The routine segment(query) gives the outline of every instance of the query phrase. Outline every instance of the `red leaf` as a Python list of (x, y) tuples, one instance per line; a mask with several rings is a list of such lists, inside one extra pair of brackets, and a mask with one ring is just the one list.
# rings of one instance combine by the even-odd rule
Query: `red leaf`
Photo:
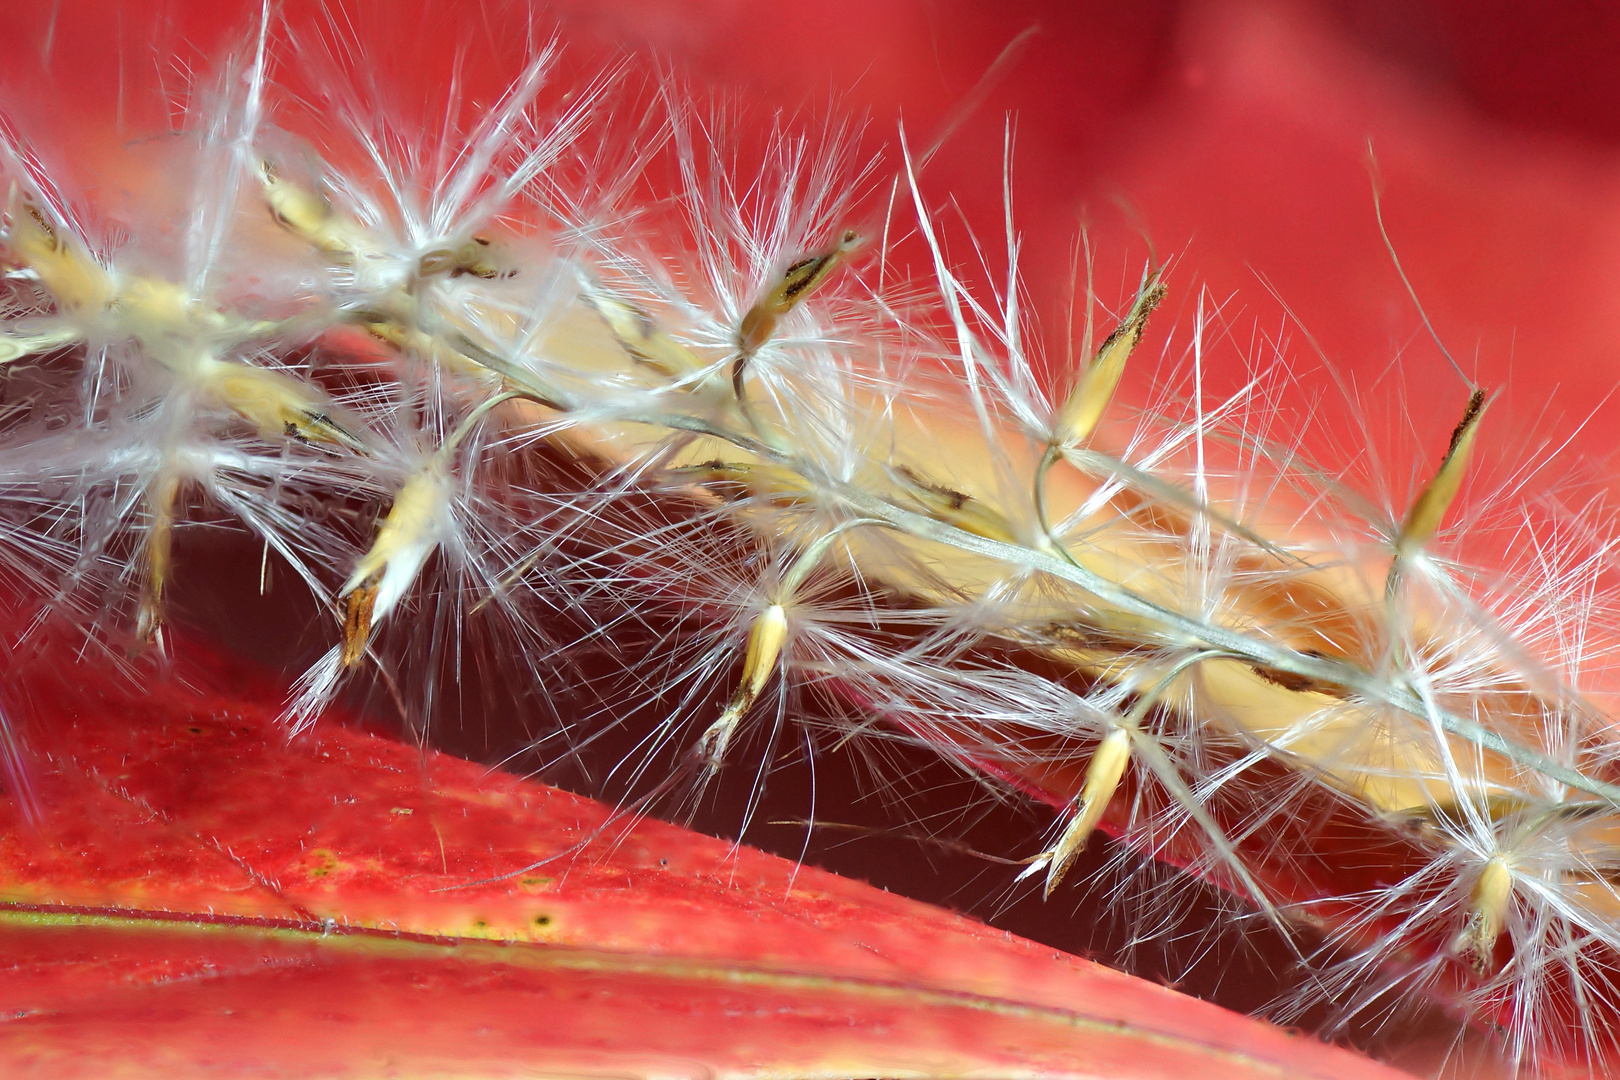
[(1375, 1064), (892, 894), (654, 821), (633, 821), (589, 800), (329, 722), (289, 745), (265, 690), (248, 673), (220, 665), (185, 669), (145, 689), (125, 689), (54, 647), (18, 675), (12, 694), (30, 703), (28, 793), (41, 814), (30, 822), (14, 789), (0, 804), (0, 936), (8, 974), (0, 990), (0, 1058), (5, 1076), (204, 1075), (479, 1075), (701, 1073), (744, 1075), (1050, 1075), (1146, 1077), (1394, 1076)]

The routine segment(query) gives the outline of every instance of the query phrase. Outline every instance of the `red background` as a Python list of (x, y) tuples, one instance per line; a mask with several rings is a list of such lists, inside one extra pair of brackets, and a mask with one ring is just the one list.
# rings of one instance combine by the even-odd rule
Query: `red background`
[[(1174, 300), (1155, 332), (1186, 328), (1199, 286), (1222, 304), (1229, 338), (1214, 352), (1211, 391), (1232, 385), (1280, 344), (1300, 382), (1295, 407), (1320, 425), (1313, 444), (1330, 460), (1358, 449), (1357, 407), (1401, 469), (1436, 456), (1467, 395), (1422, 331), (1375, 227), (1365, 152), (1372, 142), (1386, 183), (1386, 218), (1394, 244), (1441, 337), (1481, 383), (1508, 391), (1491, 413), (1481, 468), (1501, 472), (1545, 440), (1573, 443), (1537, 480), (1537, 490), (1578, 473), (1607, 490), (1618, 403), (1608, 400), (1620, 373), (1620, 64), (1620, 16), (1610, 4), (1201, 0), (1118, 3), (831, 2), (783, 6), (701, 0), (665, 3), (559, 0), (533, 20), (543, 37), (553, 22), (584, 67), (618, 49), (666, 60), (696, 86), (813, 117), (830, 108), (869, 115), (880, 138), (900, 120), (923, 142), (1013, 39), (1032, 25), (1039, 31), (948, 144), (925, 180), (936, 206), (952, 195), (993, 252), (999, 246), (1001, 134), (1006, 115), (1017, 117), (1015, 201), (1031, 295), (1055, 349), (1072, 291), (1069, 267), (1081, 223), (1093, 230), (1105, 297), (1129, 287), (1144, 255), (1141, 232), (1174, 260)], [(98, 167), (108, 148), (162, 129), (169, 120), (149, 88), (240, 46), (257, 5), (62, 0), (0, 9), (0, 103), (76, 182), (69, 187), (92, 199), (123, 181)], [(523, 51), (524, 8), (494, 3), (355, 4), (364, 43), (402, 88), (443, 82), (456, 45), (465, 43), (486, 98), (506, 81)], [(925, 877), (940, 870), (927, 859), (889, 876), (936, 900), (963, 899)], [(844, 868), (877, 877), (882, 860), (855, 858)], [(286, 4), (289, 21), (313, 19), (313, 5)]]
[[(1383, 167), (1390, 234), (1442, 338), (1484, 384), (1512, 391), (1492, 418), (1493, 434), (1514, 451), (1541, 434), (1559, 439), (1590, 418), (1575, 448), (1589, 457), (1608, 455), (1620, 322), (1611, 282), (1620, 252), (1616, 143), (1620, 136), (1620, 14), (1604, 3), (1166, 0), (1129, 4), (880, 0), (767, 6), (735, 0), (560, 0), (531, 18), (543, 37), (554, 21), (575, 57), (601, 57), (618, 48), (664, 59), (698, 85), (736, 95), (759, 107), (867, 113), (880, 137), (902, 118), (920, 143), (1021, 30), (1039, 31), (930, 169), (926, 184), (938, 204), (953, 196), (977, 230), (998, 247), (1001, 126), (1009, 112), (1017, 119), (1016, 197), (1031, 293), (1055, 333), (1070, 294), (1071, 245), (1083, 219), (1096, 235), (1102, 290), (1133, 277), (1142, 254), (1137, 228), (1180, 263), (1171, 282), (1184, 307), (1204, 284), (1225, 306), (1235, 339), (1226, 367), (1266, 358), (1268, 340), (1290, 333), (1289, 356), (1312, 385), (1313, 349), (1286, 325), (1260, 278), (1270, 281), (1331, 362), (1365, 388), (1403, 355), (1399, 380), (1421, 446), (1439, 446), (1460, 406), (1461, 389), (1425, 340), (1373, 225), (1365, 152), (1370, 140)], [(167, 121), (149, 88), (240, 44), (256, 4), (59, 0), (0, 11), (0, 80), (8, 110), (46, 124), (61, 144), (143, 136)], [(457, 43), (469, 48), (471, 76), (493, 91), (513, 70), (530, 17), (523, 6), (492, 2), (343, 5), (388, 79), (404, 86), (443, 82)], [(315, 5), (284, 4), (289, 21), (311, 23)]]

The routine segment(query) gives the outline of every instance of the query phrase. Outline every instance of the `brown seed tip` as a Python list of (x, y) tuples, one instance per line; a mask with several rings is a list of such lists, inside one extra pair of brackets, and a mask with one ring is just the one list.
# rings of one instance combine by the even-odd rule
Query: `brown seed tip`
[(369, 640), (373, 608), (378, 591), (377, 584), (369, 583), (356, 588), (348, 594), (343, 633), (342, 665), (346, 668), (355, 666), (361, 659)]
[(1400, 530), (1397, 540), (1397, 551), (1402, 554), (1414, 552), (1432, 538), (1442, 525), (1446, 514), (1459, 491), (1466, 472), (1486, 403), (1485, 391), (1476, 388), (1470, 396), (1462, 418), (1454, 429), (1447, 450), (1434, 476), (1414, 501)]
[(1130, 312), (1104, 341), (1060, 408), (1053, 436), (1055, 445), (1073, 447), (1088, 438), (1100, 420), (1116, 390), (1128, 360), (1141, 340), (1149, 317), (1165, 296), (1166, 289), (1159, 277), (1160, 271), (1156, 269), (1146, 273)]

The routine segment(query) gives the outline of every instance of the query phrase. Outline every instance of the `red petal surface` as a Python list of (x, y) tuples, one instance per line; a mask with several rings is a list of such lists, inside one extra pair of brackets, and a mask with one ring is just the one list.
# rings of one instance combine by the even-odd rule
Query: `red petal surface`
[(25, 664), (13, 657), (10, 701), (27, 703), (29, 817), (14, 785), (0, 805), (0, 1017), (0, 1072), (9, 1077), (140, 1076), (922, 1075), (1368, 1078), (1395, 1074), (1356, 1057), (867, 886), (653, 821), (633, 821), (585, 799), (327, 721), (290, 745), (275, 720), (274, 697), (246, 673), (219, 666), (181, 670), (147, 690), (125, 689), (59, 647)]
[[(7, 955), (19, 964), (0, 996), (21, 1018), (6, 1040), (36, 1040), (38, 1075), (67, 1075), (57, 1052), (106, 1061), (148, 1041), (153, 1054), (219, 1053), (221, 1039), (245, 1061), (264, 1062), (267, 1042), (284, 1036), (303, 1054), (345, 1055), (352, 1029), (378, 1033), (356, 1061), (465, 1038), (470, 1026), (510, 1010), (556, 1038), (589, 1037), (584, 1017), (517, 991), (498, 1009), (488, 972), (542, 969), (456, 959), (479, 949), (507, 957), (539, 945), (466, 945), (466, 934), (542, 940), (558, 946), (781, 962), (875, 979), (940, 979), (959, 988), (967, 970), (1001, 972), (975, 992), (1079, 1009), (1085, 983), (1137, 1018), (1163, 1011), (1159, 992), (1006, 943), (982, 930), (878, 896), (889, 920), (836, 905), (846, 884), (788, 867), (657, 826), (610, 827), (591, 847), (499, 884), (431, 891), (538, 861), (598, 832), (607, 812), (575, 799), (333, 727), (290, 749), (280, 744), (261, 706), (169, 690), (146, 696), (33, 683), (34, 704), (63, 695), (30, 721), (40, 822), (19, 826), (13, 798), (6, 827)], [(673, 49), (705, 76), (791, 96), (854, 83), (884, 123), (897, 103), (921, 126), (950, 106), (1028, 14), (1044, 17), (1050, 31), (1035, 47), (1072, 58), (1065, 67), (1025, 65), (973, 123), (999, 125), (1003, 106), (1020, 109), (1020, 212), (1038, 292), (1059, 287), (1078, 210), (1119, 190), (1139, 206), (1160, 248), (1180, 251), (1221, 297), (1239, 289), (1249, 318), (1281, 325), (1249, 267), (1267, 274), (1337, 363), (1375, 374), (1416, 328), (1373, 227), (1360, 156), (1372, 136), (1390, 182), (1390, 227), (1432, 315), (1462, 353), (1478, 337), (1482, 379), (1499, 386), (1518, 374), (1521, 418), (1551, 398), (1567, 429), (1613, 388), (1618, 336), (1611, 292), (1616, 169), (1609, 148), (1496, 126), (1469, 103), (1340, 40), (1322, 5), (1163, 5), (1158, 17), (1099, 36), (1010, 4), (1007, 24), (952, 7), (934, 19), (905, 4), (819, 4), (759, 19), (722, 4), (617, 4), (570, 16), (581, 33)], [(33, 90), (67, 112), (104, 106), (125, 84), (125, 58), (110, 43), (147, 40), (142, 11), (70, 2), (17, 8), (6, 40), (32, 48), (47, 19), (59, 34), (55, 86)], [(1451, 375), (1429, 360), (1409, 366), (1419, 424), (1437, 445), (1449, 428)], [(930, 182), (962, 193), (971, 220), (996, 222), (994, 183), (973, 191), (973, 166), (945, 155)], [(182, 912), (175, 922), (67, 922), (26, 913), (30, 904)], [(237, 10), (199, 35), (201, 5), (175, 4), (150, 21), (208, 53), (221, 25), (242, 26)], [(957, 943), (982, 942), (997, 959), (969, 962), (921, 933), (926, 925)], [(1477, 96), (1503, 96), (1474, 53), (1462, 65)], [(1578, 444), (1593, 453), (1612, 449), (1612, 425), (1594, 425)], [(659, 1012), (649, 991), (645, 1015), (622, 1026), (653, 1037)], [(75, 25), (105, 46), (100, 53), (72, 52)], [(489, 1072), (475, 1048), (440, 1057)], [(862, 940), (908, 958), (903, 965), (850, 943)], [(488, 1037), (531, 1047), (511, 1025)], [(1046, 777), (1053, 800), (1066, 803), (1069, 785)], [(1014, 957), (1046, 973), (1014, 975)], [(452, 970), (460, 990), (431, 989)], [(1517, 41), (1505, 56), (1533, 64)], [(723, 1018), (706, 1033), (720, 1047)]]

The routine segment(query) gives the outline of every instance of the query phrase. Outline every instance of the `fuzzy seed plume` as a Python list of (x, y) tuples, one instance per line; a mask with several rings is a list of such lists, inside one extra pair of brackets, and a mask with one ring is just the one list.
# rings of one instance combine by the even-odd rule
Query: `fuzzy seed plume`
[[(1474, 1028), (1524, 1077), (1620, 1058), (1620, 743), (1607, 701), (1616, 667), (1610, 524), (1515, 481), (1492, 489), (1487, 390), (1468, 385), (1445, 454), (1414, 456), (1360, 487), (1346, 463), (1313, 459), (1293, 430), (1289, 357), (1251, 357), (1250, 376), (1225, 396), (1206, 393), (1207, 301), (1179, 261), (1135, 263), (1106, 311), (1085, 290), (1080, 372), (1050, 379), (1045, 358), (1071, 352), (1025, 312), (1010, 209), (1003, 284), (987, 286), (903, 132), (889, 146), (855, 122), (749, 124), (666, 73), (561, 74), (558, 46), (535, 47), (502, 95), (473, 103), (452, 86), (431, 131), (376, 92), (388, 75), (342, 25), (305, 26), (267, 9), (249, 48), (168, 101), (181, 121), (164, 187), (184, 193), (179, 223), (153, 211), (116, 229), (36, 152), (53, 133), (0, 122), (0, 171), (8, 192), (0, 247), (0, 549), (21, 574), (21, 626), (66, 623), (137, 678), (156, 678), (181, 612), (167, 606), (194, 568), (184, 541), (232, 531), (268, 582), (307, 599), (321, 641), (293, 670), (285, 722), (297, 733), (343, 694), (375, 694), (421, 734), (479, 694), (522, 709), (536, 756), (584, 760), (612, 735), (631, 746), (607, 780), (690, 801), (734, 770), (751, 770), (757, 794), (786, 745), (811, 753), (926, 751), (999, 798), (1039, 807), (1049, 832), (1028, 850), (995, 851), (1055, 905), (1080, 888), (1077, 854), (1101, 834), (1126, 864), (1168, 873), (1169, 891), (1134, 893), (1141, 939), (1175, 936), (1175, 889), (1211, 889), (1232, 919), (1274, 928), (1302, 975), (1268, 1013), (1337, 1036), (1436, 1005)], [(1404, 474), (1422, 477), (1411, 499), (1389, 497)]]

